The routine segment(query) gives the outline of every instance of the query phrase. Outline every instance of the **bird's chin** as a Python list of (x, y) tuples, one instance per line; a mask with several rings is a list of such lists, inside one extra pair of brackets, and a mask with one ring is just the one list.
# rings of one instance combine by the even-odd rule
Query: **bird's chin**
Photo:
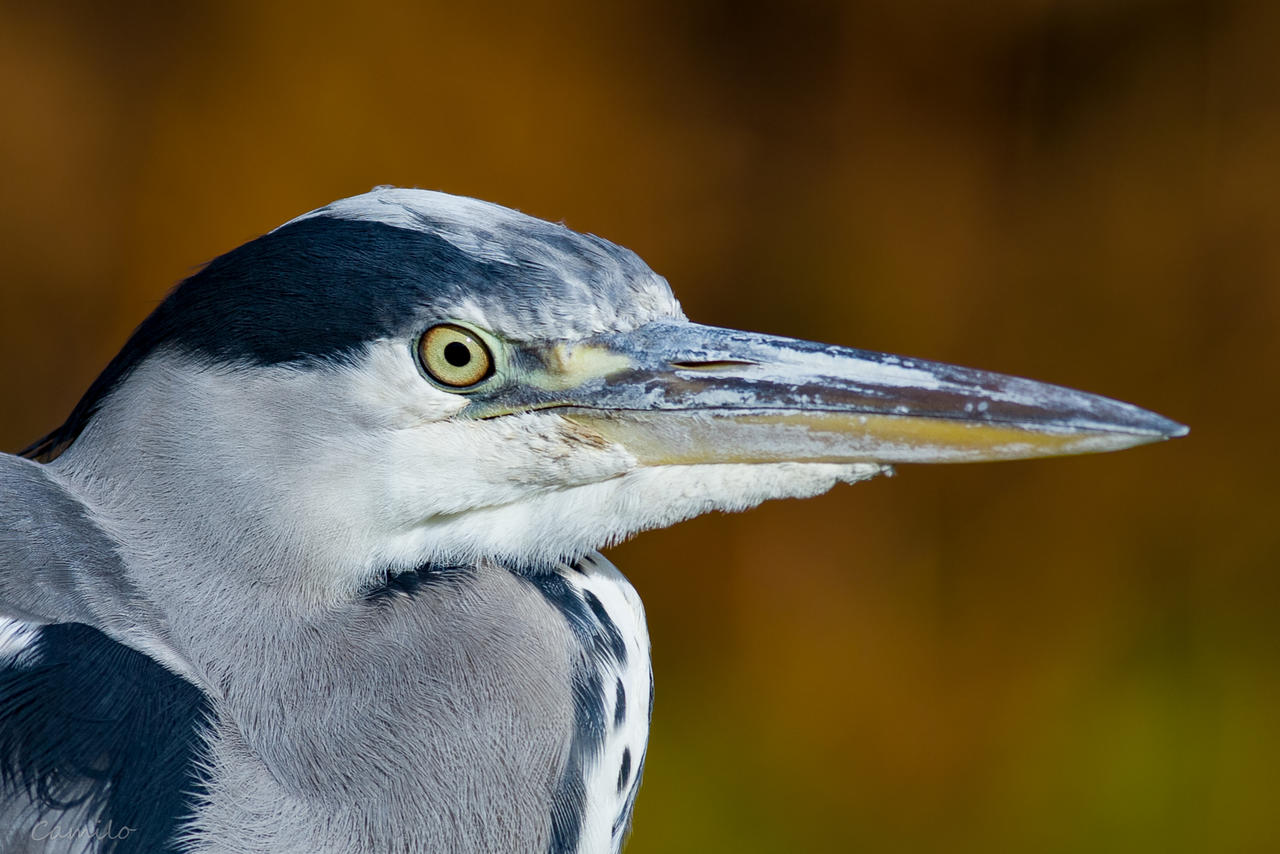
[(425, 520), (402, 540), (398, 549), (409, 563), (467, 564), (488, 560), (515, 567), (543, 568), (613, 545), (641, 532), (663, 527), (712, 511), (734, 512), (748, 509), (770, 499), (811, 497), (826, 492), (838, 484), (863, 481), (889, 471), (889, 467), (873, 463), (815, 463), (783, 462), (658, 465), (641, 465), (620, 476), (527, 496), (523, 500)]

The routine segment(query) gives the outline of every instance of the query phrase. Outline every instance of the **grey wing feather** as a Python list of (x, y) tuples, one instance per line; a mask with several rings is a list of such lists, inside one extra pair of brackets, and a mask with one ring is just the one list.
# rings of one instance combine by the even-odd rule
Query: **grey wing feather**
[(102, 584), (123, 594), (124, 568), (108, 536), (89, 519), (84, 505), (51, 477), (41, 464), (7, 454), (0, 458), (0, 614), (34, 623), (79, 622), (95, 625), (102, 606)]
[(35, 624), (78, 622), (97, 628), (114, 639), (153, 658), (170, 669), (190, 679), (189, 669), (168, 641), (163, 621), (131, 582), (114, 542), (92, 518), (89, 509), (41, 463), (0, 453), (0, 616)]

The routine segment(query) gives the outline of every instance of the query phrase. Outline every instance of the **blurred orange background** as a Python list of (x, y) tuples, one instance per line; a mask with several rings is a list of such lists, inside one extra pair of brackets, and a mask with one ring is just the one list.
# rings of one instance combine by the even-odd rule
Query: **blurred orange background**
[(373, 3), (155, 2), (4, 4), (0, 22), (0, 448), (11, 452), (60, 422), (101, 367), (169, 287), (203, 262), (303, 211), (384, 183), (441, 189), (500, 202), (631, 246), (670, 281), (692, 319), (1020, 373), (1132, 401), (1192, 425), (1189, 438), (1115, 455), (983, 466), (903, 467), (897, 477), (738, 515), (705, 517), (612, 550), (648, 603), (658, 702), (630, 852), (1232, 852), (1280, 850), (1280, 509), (1276, 439), (1280, 426), (1280, 4), (1258, 0), (1034, 0), (747, 3)]

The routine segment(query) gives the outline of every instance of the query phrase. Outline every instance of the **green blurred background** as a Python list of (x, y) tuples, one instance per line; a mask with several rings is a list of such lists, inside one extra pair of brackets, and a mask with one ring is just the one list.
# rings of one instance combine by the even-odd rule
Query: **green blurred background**
[(1207, 852), (1280, 850), (1280, 525), (1276, 484), (1280, 339), (1280, 3), (1191, 0), (1031, 0), (748, 3), (372, 3), (356, 14), (343, 4), (96, 2), (0, 6), (0, 447), (11, 452), (59, 422), (137, 322), (195, 266), (309, 208), (386, 183), (429, 187), (491, 199), (631, 246), (669, 279), (692, 319), (933, 358), (1048, 380), (1136, 402), (1192, 425), (1190, 438), (1109, 456), (970, 467), (902, 467), (898, 477), (649, 534), (612, 552), (646, 599), (654, 642), (658, 706), (630, 852)]

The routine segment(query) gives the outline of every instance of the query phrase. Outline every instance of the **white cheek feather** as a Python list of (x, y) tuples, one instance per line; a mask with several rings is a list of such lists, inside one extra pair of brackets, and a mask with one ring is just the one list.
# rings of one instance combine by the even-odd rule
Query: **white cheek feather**
[(379, 341), (369, 347), (358, 365), (257, 366), (213, 365), (175, 350), (156, 351), (109, 397), (77, 441), (49, 466), (56, 476), (73, 482), (88, 504), (98, 511), (97, 521), (121, 542), (127, 565), (153, 567), (194, 561), (263, 582), (287, 583), (319, 600), (330, 599), (372, 570), (370, 562), (389, 533), (404, 523), (404, 510), (389, 500), (388, 485), (403, 476), (404, 461), (394, 458), (393, 437), (443, 424), (467, 402), (436, 389), (420, 377), (405, 342)]

